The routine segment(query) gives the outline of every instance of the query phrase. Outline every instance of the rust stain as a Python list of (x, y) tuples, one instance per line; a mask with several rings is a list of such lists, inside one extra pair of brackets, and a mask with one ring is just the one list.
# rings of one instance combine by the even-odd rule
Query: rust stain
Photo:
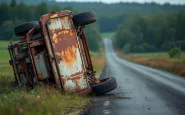
[[(77, 60), (76, 52), (77, 52), (78, 45), (75, 37), (75, 33), (74, 32), (70, 30), (71, 31), (67, 30), (63, 30), (63, 31), (58, 28), (59, 29), (56, 29), (49, 32), (54, 34), (52, 34), (52, 39), (54, 46), (53, 44), (56, 53), (56, 57), (57, 61), (58, 61), (62, 60), (63, 62), (65, 64), (71, 66), (69, 65), (73, 65), (73, 63), (76, 59)], [(61, 58), (62, 56), (62, 59)]]
[(85, 76), (83, 73), (84, 69), (83, 67), (79, 49), (78, 48), (78, 42), (76, 36), (76, 34), (71, 23), (71, 17), (67, 16), (63, 16), (63, 17), (53, 19), (48, 23), (49, 29), (50, 37), (52, 41), (54, 50), (55, 50), (56, 59), (59, 67), (60, 72), (60, 76), (62, 80), (62, 82), (64, 86), (65, 91), (68, 90), (71, 92), (77, 92), (74, 90), (80, 90), (87, 87), (86, 83)]
[[(77, 36), (76, 30), (72, 22), (73, 15), (71, 11), (65, 10), (60, 12), (52, 12), (48, 14), (41, 16), (39, 24), (40, 24), (40, 28), (42, 36), (38, 39), (31, 39), (33, 29), (28, 32), (26, 37), (22, 36), (21, 42), (14, 44), (13, 61), (17, 61), (13, 66), (14, 72), (19, 78), (21, 83), (25, 74), (29, 82), (32, 84), (30, 81), (29, 71), (30, 71), (30, 75), (34, 74), (36, 79), (35, 83), (41, 80), (48, 79), (50, 75), (54, 76), (52, 80), (54, 79), (57, 87), (71, 93), (76, 92), (81, 93), (79, 92), (85, 93), (89, 92), (88, 87), (88, 82), (87, 84), (88, 79), (85, 72), (86, 67), (84, 63), (87, 63), (85, 57), (81, 56), (89, 52), (84, 53), (80, 50), (89, 50), (85, 48), (87, 47), (83, 47), (85, 49), (81, 49), (84, 42), (82, 40), (80, 45), (80, 42)], [(21, 51), (19, 51), (19, 47), (27, 42), (28, 45), (28, 52), (26, 49), (25, 54), (20, 55)], [(49, 60), (49, 64), (45, 62)], [(44, 57), (47, 56), (47, 58)]]
[(34, 59), (39, 60), (40, 60), (40, 55), (39, 55)]
[(44, 43), (43, 39), (39, 40), (38, 40), (31, 42), (30, 47), (35, 47), (41, 45), (45, 44)]
[(58, 14), (53, 13), (55, 14), (50, 14), (50, 18), (54, 18), (58, 16)]
[(49, 44), (49, 39), (50, 39), (48, 35), (48, 32), (46, 28), (47, 28), (46, 25), (49, 19), (50, 19), (48, 14), (44, 15), (42, 15), (40, 19), (41, 25), (41, 27), (43, 31), (45, 42), (47, 50), (48, 50), (50, 63), (51, 63), (52, 69), (53, 72), (56, 85), (57, 88), (62, 89), (62, 82), (60, 78), (59, 77), (59, 73), (57, 68), (56, 67), (54, 60), (54, 58), (52, 50), (53, 49), (50, 43)]

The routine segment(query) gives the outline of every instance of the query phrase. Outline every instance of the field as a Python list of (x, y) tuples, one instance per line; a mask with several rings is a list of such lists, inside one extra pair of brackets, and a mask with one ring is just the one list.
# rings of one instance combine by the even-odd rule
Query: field
[(91, 54), (93, 66), (94, 66), (94, 70), (96, 71), (96, 78), (99, 78), (102, 71), (106, 62), (105, 55), (105, 53), (104, 52), (100, 53), (91, 52), (90, 54)]
[[(91, 99), (93, 99), (93, 97), (89, 96), (85, 96), (81, 95), (81, 96), (75, 94), (71, 95), (65, 94), (58, 90), (54, 88), (46, 86), (36, 86), (33, 90), (29, 90), (15, 86), (14, 82), (14, 78), (12, 69), (8, 62), (10, 58), (9, 59), (9, 54), (7, 48), (8, 41), (0, 41), (0, 95), (0, 108), (1, 114), (5, 115), (24, 114), (36, 114), (40, 115), (41, 114), (45, 115), (62, 114), (60, 115), (70, 114), (74, 115), (78, 114), (85, 109), (86, 109), (89, 104)], [(99, 53), (91, 52), (92, 56), (92, 60), (94, 65), (94, 67), (97, 72), (97, 73), (101, 73), (101, 71), (104, 67), (105, 61), (104, 53)], [(99, 74), (97, 74), (98, 78)]]
[(9, 56), (8, 49), (7, 51), (8, 47), (8, 41), (0, 41), (0, 61), (6, 61), (10, 59)]
[(125, 55), (121, 53), (117, 52), (118, 56), (122, 57), (123, 58), (134, 62), (137, 63), (149, 66), (151, 67), (160, 69), (169, 71), (182, 76), (185, 76), (185, 52), (183, 52), (180, 58), (169, 58), (168, 53), (166, 52), (150, 53), (134, 53), (127, 55)]
[[(133, 56), (133, 57), (141, 57), (141, 58), (169, 58), (169, 56), (167, 52), (157, 52), (156, 53), (154, 52), (154, 53), (132, 53), (132, 54), (129, 54), (129, 56)], [(181, 58), (180, 59), (185, 59), (185, 52), (182, 52)], [(178, 60), (180, 60), (178, 59)], [(177, 58), (176, 58), (177, 59)]]
[(114, 36), (115, 32), (109, 32), (105, 33), (101, 33), (102, 38), (112, 38)]

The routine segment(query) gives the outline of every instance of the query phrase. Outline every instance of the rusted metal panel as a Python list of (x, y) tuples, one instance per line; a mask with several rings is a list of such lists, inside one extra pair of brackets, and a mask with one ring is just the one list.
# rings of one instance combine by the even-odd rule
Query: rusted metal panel
[(42, 39), (40, 40), (36, 40), (30, 43), (30, 47), (34, 47), (39, 46), (44, 44), (44, 40)]
[[(54, 12), (41, 16), (40, 23), (40, 27), (35, 27), (28, 32), (25, 36), (21, 36), (21, 40), (13, 44), (10, 42), (11, 46), (13, 46), (13, 49), (9, 49), (13, 64), (12, 65), (17, 81), (22, 85), (33, 86), (37, 83), (41, 81), (44, 83), (49, 82), (55, 82), (56, 87), (62, 89), (66, 92), (71, 92), (69, 93), (75, 92), (79, 94), (85, 94), (91, 92), (91, 88), (92, 84), (98, 84), (95, 78), (91, 60), (89, 54), (85, 36), (83, 32), (84, 26), (78, 27), (74, 27), (72, 20), (73, 15), (71, 11), (65, 10), (60, 12)], [(35, 29), (39, 29), (39, 33), (34, 33)], [(50, 78), (51, 79), (45, 80), (44, 79)], [(15, 36), (10, 40), (12, 41)]]
[(44, 37), (47, 50), (49, 55), (48, 54), (51, 65), (55, 81), (56, 85), (57, 88), (62, 89), (62, 84), (59, 76), (59, 72), (57, 71), (57, 67), (55, 61), (52, 49), (52, 45), (48, 36), (48, 32), (46, 28), (47, 28), (46, 25), (46, 24), (49, 19), (49, 15), (48, 14), (41, 16), (40, 23), (41, 21), (41, 29), (42, 27)]
[(38, 75), (38, 79), (41, 80), (43, 80), (49, 78), (49, 74), (47, 70), (45, 61), (44, 54), (42, 53), (35, 55), (34, 58), (36, 69)]
[(51, 19), (48, 23), (48, 29), (52, 42), (53, 48), (55, 52), (57, 64), (59, 69), (60, 76), (62, 79), (64, 90), (70, 92), (76, 92), (87, 88), (87, 83), (86, 78), (84, 72), (84, 67), (80, 53), (79, 46), (77, 39), (76, 33), (75, 29), (74, 29), (71, 21), (72, 21), (70, 16), (66, 15), (67, 16), (58, 17)]
[(11, 66), (12, 66), (14, 73), (16, 82), (20, 85), (21, 85), (21, 84), (20, 78), (17, 71), (17, 67), (15, 61), (13, 53), (12, 45), (11, 43), (8, 47), (9, 53), (10, 53), (10, 57), (12, 62)]
[[(36, 79), (37, 84), (38, 82), (38, 75), (36, 71), (35, 65), (34, 62), (35, 64), (33, 57), (34, 54), (35, 56), (35, 49), (30, 47), (30, 44), (28, 44), (28, 49), (30, 57), (32, 64), (33, 71)], [(34, 30), (34, 28), (30, 30), (29, 31), (26, 35), (27, 44), (28, 43), (30, 43), (32, 34), (33, 34)], [(28, 77), (28, 76), (27, 75), (27, 77)]]

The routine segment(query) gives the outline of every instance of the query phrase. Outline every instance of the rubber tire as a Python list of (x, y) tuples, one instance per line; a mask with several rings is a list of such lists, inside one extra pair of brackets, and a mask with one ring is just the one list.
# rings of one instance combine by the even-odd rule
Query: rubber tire
[(97, 95), (99, 95), (104, 94), (113, 90), (116, 88), (117, 88), (117, 83), (115, 78), (113, 77), (109, 77), (111, 78), (106, 78), (101, 80), (100, 79), (101, 83), (93, 86), (92, 87), (93, 92)]
[(73, 21), (74, 26), (78, 26), (85, 25), (92, 23), (96, 21), (96, 13), (93, 11), (89, 12), (86, 12), (74, 15), (72, 19)]
[(33, 27), (39, 26), (39, 22), (37, 21), (31, 21), (33, 22), (28, 22), (17, 26), (14, 28), (14, 32), (16, 36), (22, 36), (26, 35), (26, 34), (29, 30), (35, 28)]

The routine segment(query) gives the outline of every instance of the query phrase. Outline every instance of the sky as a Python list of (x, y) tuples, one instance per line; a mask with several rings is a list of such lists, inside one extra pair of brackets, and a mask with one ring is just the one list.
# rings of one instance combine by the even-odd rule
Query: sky
[(185, 4), (185, 0), (55, 0), (58, 1), (71, 1), (86, 2), (99, 2), (110, 3), (125, 2), (132, 2), (143, 3), (147, 2), (147, 3), (151, 2), (155, 2), (161, 4), (167, 3), (174, 4)]

